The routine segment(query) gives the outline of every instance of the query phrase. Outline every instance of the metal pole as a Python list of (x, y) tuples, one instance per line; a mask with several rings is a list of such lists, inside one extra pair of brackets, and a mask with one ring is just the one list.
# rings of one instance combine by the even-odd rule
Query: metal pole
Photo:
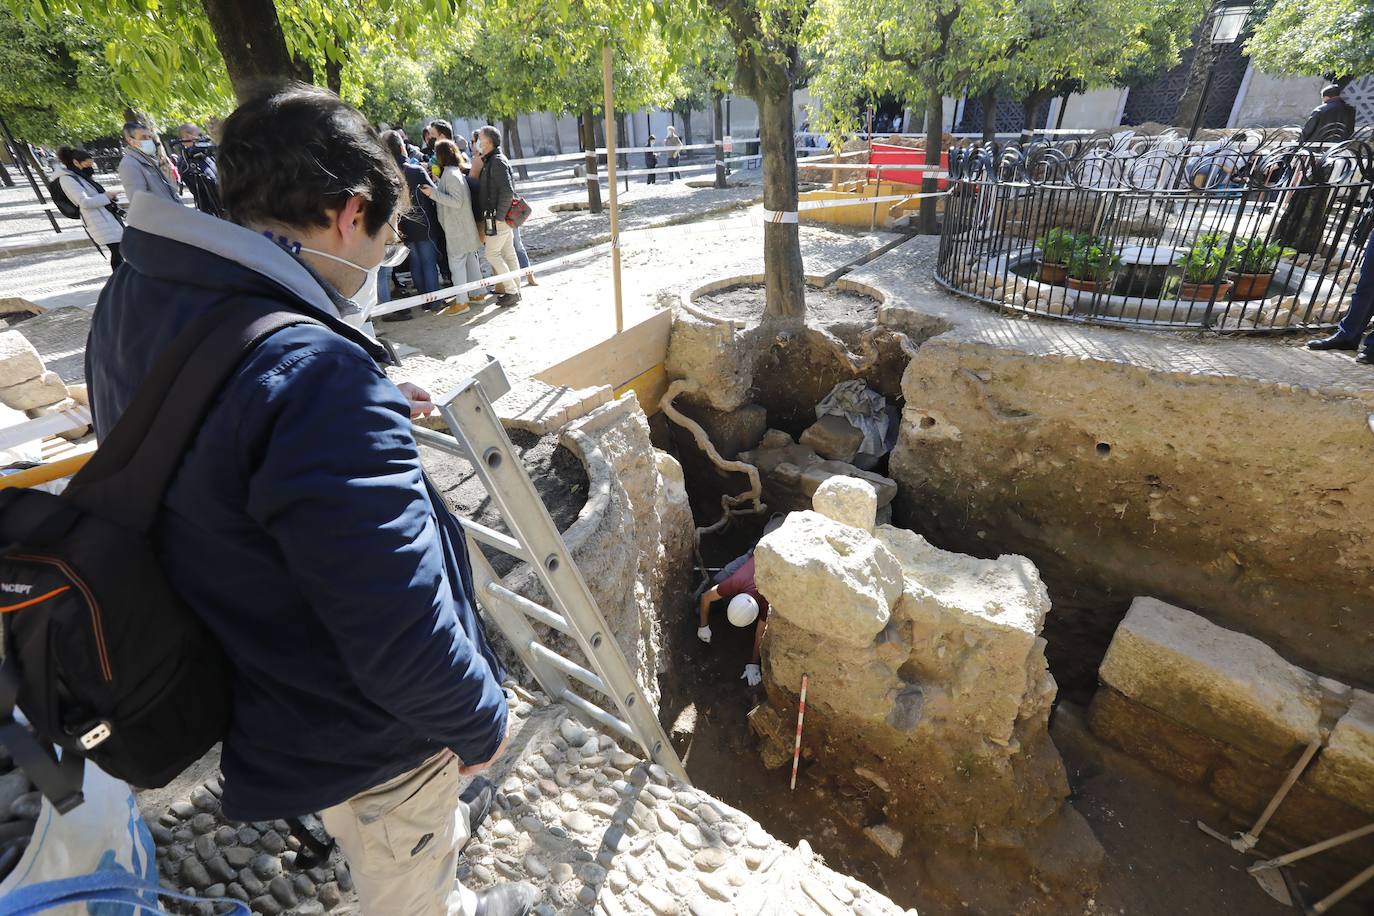
[(621, 264), (618, 231), (618, 190), (616, 182), (616, 147), (615, 124), (613, 116), (613, 84), (611, 47), (608, 43), (603, 46), (602, 65), (603, 77), (605, 130), (607, 147), (608, 182), (610, 199), (611, 252), (616, 326), (617, 335), (623, 331), (624, 325), (621, 280)]
[(19, 141), (15, 139), (3, 117), (0, 115), (0, 128), (3, 132), (13, 152), (13, 157), (31, 186), (40, 203), (46, 204), (47, 200), (34, 177), (28, 163), (26, 156), (27, 149), (21, 148)]
[(1217, 61), (1214, 47), (1209, 42), (1208, 51), (1211, 57), (1206, 78), (1187, 139), (1191, 141), (1196, 138), (1205, 110), (1209, 94), (1213, 83)]

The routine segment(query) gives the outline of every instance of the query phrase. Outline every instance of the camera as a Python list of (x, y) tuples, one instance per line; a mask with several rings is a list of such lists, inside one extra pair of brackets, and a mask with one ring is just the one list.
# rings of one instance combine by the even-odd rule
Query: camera
[(204, 136), (191, 141), (176, 139), (171, 141), (169, 145), (176, 162), (182, 181), (191, 192), (198, 210), (216, 216), (222, 216), (215, 158), (216, 148), (212, 141)]

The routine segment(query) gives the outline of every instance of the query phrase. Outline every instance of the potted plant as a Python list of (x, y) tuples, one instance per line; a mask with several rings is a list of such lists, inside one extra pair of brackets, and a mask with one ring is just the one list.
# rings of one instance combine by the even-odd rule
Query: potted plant
[(1239, 301), (1264, 298), (1267, 293), (1279, 260), (1296, 254), (1295, 249), (1285, 247), (1279, 242), (1266, 242), (1259, 238), (1251, 237), (1237, 240), (1234, 247), (1234, 268), (1231, 275), (1233, 283), (1232, 296)]
[(1101, 283), (1108, 280), (1120, 262), (1120, 256), (1106, 243), (1100, 239), (1090, 237), (1072, 251), (1068, 260), (1066, 285), (1070, 288), (1087, 292), (1095, 292)]
[(1063, 283), (1066, 276), (1068, 259), (1078, 244), (1078, 236), (1069, 230), (1055, 226), (1035, 242), (1041, 252), (1041, 263), (1039, 277), (1042, 282), (1054, 284)]
[(1226, 298), (1230, 290), (1231, 282), (1223, 277), (1234, 260), (1234, 250), (1228, 251), (1228, 239), (1220, 233), (1208, 233), (1197, 238), (1191, 247), (1183, 254), (1178, 263), (1182, 270), (1182, 281), (1179, 288), (1179, 298), (1185, 300), (1220, 300)]

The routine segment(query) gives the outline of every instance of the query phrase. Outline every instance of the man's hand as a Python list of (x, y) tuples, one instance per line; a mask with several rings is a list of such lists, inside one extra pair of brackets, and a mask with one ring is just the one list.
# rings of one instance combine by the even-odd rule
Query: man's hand
[(428, 197), (432, 197), (434, 192), (433, 186), (427, 185), (422, 185), (420, 188), (421, 193)]
[(507, 748), (510, 738), (510, 731), (508, 726), (498, 747), (490, 759), (482, 763), (461, 766), (458, 773), (463, 776), (472, 776), (487, 770), (496, 760), (500, 758)]
[(433, 403), (429, 393), (410, 382), (400, 382), (397, 387), (406, 398), (410, 405), (412, 419), (417, 419), (437, 412), (437, 408)]
[(740, 679), (744, 679), (749, 687), (755, 687), (759, 685), (761, 681), (761, 671), (758, 664), (747, 664)]
[(710, 629), (709, 625), (700, 627), (697, 631), (697, 637), (704, 643), (708, 644), (711, 642), (712, 634), (711, 628)]

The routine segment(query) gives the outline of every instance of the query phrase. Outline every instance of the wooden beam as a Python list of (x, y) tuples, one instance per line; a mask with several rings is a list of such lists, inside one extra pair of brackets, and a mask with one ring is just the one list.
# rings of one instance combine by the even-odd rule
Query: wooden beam
[(672, 325), (671, 310), (662, 310), (620, 333), (538, 373), (535, 378), (550, 385), (580, 388), (605, 385), (615, 390), (625, 387), (666, 360)]
[(627, 391), (633, 390), (645, 415), (651, 416), (658, 411), (660, 402), (667, 391), (669, 380), (664, 364), (658, 364), (614, 391), (614, 395), (619, 398)]

